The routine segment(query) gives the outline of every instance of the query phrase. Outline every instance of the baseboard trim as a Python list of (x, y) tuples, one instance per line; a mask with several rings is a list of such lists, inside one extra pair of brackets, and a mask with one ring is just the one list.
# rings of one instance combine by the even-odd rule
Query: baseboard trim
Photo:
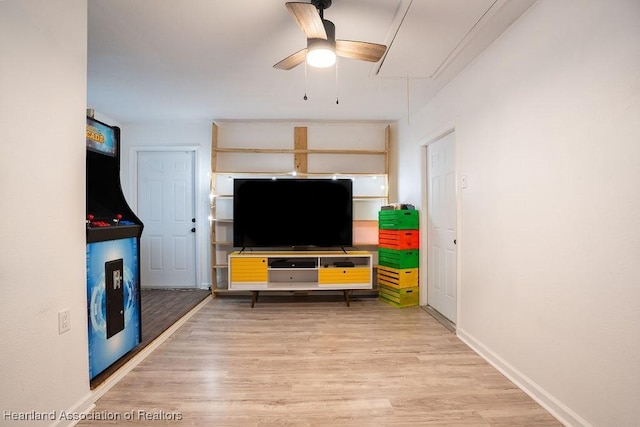
[[(95, 407), (95, 402), (115, 385), (145, 359), (202, 308), (207, 304), (211, 302), (212, 298), (206, 298), (198, 304), (138, 353), (134, 356), (112, 375), (101, 384), (90, 392), (87, 396), (67, 411), (67, 413), (86, 414), (90, 413)], [(77, 420), (66, 424), (59, 422), (55, 427), (71, 427), (76, 425), (81, 420)]]
[(58, 416), (58, 421), (51, 424), (52, 427), (69, 427), (74, 426), (80, 422), (80, 420), (66, 420), (60, 418), (76, 418), (76, 414), (87, 414), (96, 407), (93, 401), (92, 393), (90, 392), (65, 411), (65, 417), (62, 416), (62, 410)]
[(534, 400), (554, 416), (559, 421), (566, 426), (585, 427), (591, 427), (593, 426), (540, 386), (492, 351), (470, 334), (463, 329), (457, 327), (457, 335), (462, 341), (483, 358)]

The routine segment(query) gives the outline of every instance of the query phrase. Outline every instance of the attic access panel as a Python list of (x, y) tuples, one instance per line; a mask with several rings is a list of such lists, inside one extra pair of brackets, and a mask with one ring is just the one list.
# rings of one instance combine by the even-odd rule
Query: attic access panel
[(378, 76), (383, 77), (418, 77), (427, 78), (432, 76), (487, 12), (496, 1), (492, 0), (423, 0), (412, 2), (379, 71)]

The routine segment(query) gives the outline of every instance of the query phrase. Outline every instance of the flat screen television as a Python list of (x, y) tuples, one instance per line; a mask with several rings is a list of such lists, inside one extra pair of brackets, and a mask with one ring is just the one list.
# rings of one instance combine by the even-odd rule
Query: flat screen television
[(352, 179), (306, 179), (292, 178), (270, 179), (252, 179), (236, 178), (234, 182), (233, 215), (233, 246), (243, 248), (291, 248), (318, 247), (323, 248), (348, 247), (352, 246), (352, 220), (353, 216), (352, 187)]

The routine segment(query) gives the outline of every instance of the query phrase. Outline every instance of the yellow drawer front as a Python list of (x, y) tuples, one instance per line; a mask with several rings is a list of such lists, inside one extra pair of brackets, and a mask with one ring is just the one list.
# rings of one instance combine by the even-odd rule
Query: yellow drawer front
[(251, 258), (231, 258), (230, 262), (231, 282), (266, 282), (268, 277), (267, 272), (267, 259), (265, 258), (249, 257)]
[(397, 269), (385, 266), (378, 266), (377, 273), (377, 279), (379, 284), (384, 285), (398, 289), (410, 288), (418, 286), (418, 268), (406, 269)]
[(351, 267), (349, 268), (323, 268), (319, 270), (319, 276), (318, 281), (320, 286), (327, 285), (357, 283), (368, 283), (370, 280), (370, 268)]

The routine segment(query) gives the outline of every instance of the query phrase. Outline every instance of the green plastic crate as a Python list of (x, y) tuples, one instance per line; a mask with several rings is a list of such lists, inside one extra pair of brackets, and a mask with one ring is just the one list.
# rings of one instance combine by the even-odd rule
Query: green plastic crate
[(379, 228), (382, 229), (405, 230), (414, 230), (419, 228), (419, 210), (382, 210), (378, 212)]
[(397, 250), (379, 247), (378, 250), (378, 264), (384, 266), (399, 269), (404, 269), (417, 268), (419, 265), (419, 250), (414, 249), (410, 250)]
[(380, 301), (387, 303), (396, 307), (407, 307), (419, 305), (419, 287), (400, 289), (396, 289), (385, 286), (379, 286), (378, 288)]

